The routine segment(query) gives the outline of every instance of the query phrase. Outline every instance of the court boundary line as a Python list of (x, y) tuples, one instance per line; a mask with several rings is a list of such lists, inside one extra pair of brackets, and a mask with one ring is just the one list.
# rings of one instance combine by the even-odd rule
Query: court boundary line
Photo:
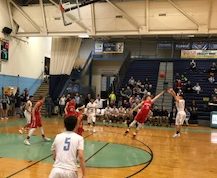
[[(54, 154), (51, 154), (47, 156), (29, 165), (20, 170), (19, 170), (14, 173), (13, 173), (6, 177), (7, 178), (9, 178), (17, 174), (18, 174), (23, 171), (33, 166), (46, 159), (52, 156)], [(86, 138), (90, 136), (94, 134), (92, 133), (88, 135), (83, 138)]]
[(111, 143), (106, 142), (108, 143), (106, 143), (98, 150), (88, 158), (84, 161), (87, 162), (98, 153), (108, 145)]

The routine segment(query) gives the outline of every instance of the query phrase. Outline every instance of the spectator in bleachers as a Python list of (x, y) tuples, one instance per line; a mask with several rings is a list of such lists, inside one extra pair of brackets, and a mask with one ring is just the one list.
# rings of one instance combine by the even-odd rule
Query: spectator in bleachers
[(126, 111), (124, 107), (122, 106), (120, 106), (118, 110), (119, 110), (119, 120), (123, 122), (125, 121), (126, 117)]
[(132, 91), (130, 87), (128, 85), (125, 91), (125, 94), (128, 99), (131, 97), (132, 93)]
[(111, 122), (111, 108), (108, 104), (106, 108), (105, 107), (104, 115), (104, 119), (103, 123), (105, 124)]
[(132, 95), (129, 100), (130, 106), (132, 109), (132, 106), (135, 102), (135, 95)]
[(139, 79), (136, 83), (137, 86), (141, 88), (142, 84), (142, 83)]
[(142, 97), (148, 93), (146, 92), (148, 92), (145, 88), (143, 84), (141, 87), (140, 93), (140, 97)]
[(167, 109), (163, 106), (161, 112), (161, 118), (160, 122), (161, 120), (160, 125), (162, 125), (162, 123), (166, 123), (164, 124), (168, 125), (168, 119), (169, 113)]
[(188, 79), (183, 73), (181, 76), (181, 80), (182, 84), (186, 84), (188, 80)]
[(119, 115), (119, 111), (114, 104), (113, 107), (111, 109), (112, 122), (114, 123), (115, 121), (115, 123), (119, 121), (118, 119)]
[(134, 86), (136, 83), (135, 79), (133, 77), (132, 75), (128, 82), (128, 84), (130, 87), (134, 87)]
[(76, 93), (75, 96), (75, 101), (77, 105), (80, 105), (80, 97), (79, 93)]
[(185, 120), (184, 121), (187, 127), (189, 124), (189, 122), (188, 122), (190, 118), (191, 115), (187, 108), (185, 108), (186, 116)]
[(169, 125), (171, 126), (174, 121), (175, 121), (176, 115), (177, 112), (175, 107), (174, 107), (169, 114)]
[(209, 76), (208, 81), (213, 84), (215, 81), (214, 73), (210, 72)]
[(130, 103), (126, 100), (124, 100), (123, 103), (123, 107), (127, 109), (130, 108)]
[(216, 63), (214, 61), (210, 67), (210, 68), (209, 72), (216, 73), (217, 69)]
[(190, 63), (190, 69), (193, 71), (197, 70), (196, 69), (196, 65), (197, 67), (195, 60), (192, 60)]
[(80, 96), (80, 104), (81, 106), (85, 105), (85, 99), (83, 95), (81, 93)]
[(194, 87), (192, 86), (190, 81), (189, 80), (185, 86), (185, 88), (184, 92), (189, 93), (190, 93), (194, 90), (192, 88)]
[(139, 86), (136, 85), (133, 89), (133, 95), (135, 95), (140, 94), (141, 90)]
[(201, 88), (199, 84), (200, 83), (196, 83), (196, 84), (192, 89), (198, 94), (200, 94), (201, 90)]
[(125, 88), (123, 86), (120, 91), (120, 96), (123, 98), (127, 98), (126, 94), (125, 93)]
[(179, 79), (177, 79), (176, 82), (175, 86), (176, 90), (177, 93), (180, 89), (181, 91), (183, 87), (183, 84), (181, 80)]
[(198, 112), (197, 114), (198, 108), (195, 100), (192, 100), (191, 104), (189, 108), (190, 113), (191, 117), (190, 119), (193, 120), (197, 120), (198, 116)]

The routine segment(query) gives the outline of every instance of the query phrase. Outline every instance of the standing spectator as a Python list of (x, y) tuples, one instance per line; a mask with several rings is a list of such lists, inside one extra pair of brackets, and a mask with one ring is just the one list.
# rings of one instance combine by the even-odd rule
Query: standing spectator
[(48, 118), (49, 117), (51, 117), (52, 113), (53, 105), (54, 105), (51, 97), (48, 95), (45, 99), (45, 105)]
[(116, 100), (116, 96), (114, 92), (113, 90), (109, 96), (110, 105), (115, 105)]
[(201, 90), (201, 88), (199, 84), (200, 83), (196, 83), (196, 85), (192, 88), (195, 92), (196, 91), (197, 94), (200, 94)]
[(21, 100), (20, 91), (18, 87), (17, 90), (17, 91), (15, 95), (15, 115), (18, 116), (19, 114), (19, 117), (22, 117), (23, 113), (22, 115), (21, 106)]
[(10, 103), (9, 98), (6, 94), (3, 94), (1, 99), (2, 107), (2, 118), (4, 119), (8, 119), (8, 108)]
[(126, 98), (125, 89), (123, 86), (120, 91), (120, 94), (122, 98)]
[(60, 99), (59, 102), (59, 109), (60, 113), (59, 111), (61, 117), (62, 116), (64, 115), (64, 110), (66, 103), (66, 98), (64, 94)]
[(10, 102), (9, 107), (10, 114), (9, 112), (9, 114), (10, 116), (14, 116), (15, 110), (15, 95), (12, 93), (9, 97)]

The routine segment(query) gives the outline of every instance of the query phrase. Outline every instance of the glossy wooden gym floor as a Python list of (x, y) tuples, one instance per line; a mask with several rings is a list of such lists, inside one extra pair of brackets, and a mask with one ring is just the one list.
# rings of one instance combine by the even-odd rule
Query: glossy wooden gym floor
[[(87, 178), (123, 178), (127, 177), (144, 178), (217, 178), (217, 130), (208, 128), (196, 127), (184, 127), (182, 136), (175, 139), (171, 137), (174, 132), (174, 128), (156, 127), (145, 127), (139, 134), (136, 139), (132, 139), (132, 135), (123, 136), (124, 128), (99, 126), (96, 133), (92, 134), (86, 130), (84, 134), (86, 142), (86, 148)], [(24, 123), (24, 119), (10, 119), (1, 121), (0, 122), (0, 177), (29, 178), (47, 178), (52, 168), (52, 163), (51, 156), (49, 151), (51, 143), (45, 143), (41, 141), (39, 129), (31, 140), (32, 144), (30, 147), (23, 145), (23, 140), (26, 135), (18, 135), (18, 128)], [(53, 118), (51, 119), (45, 119), (43, 123), (47, 136), (54, 138), (56, 134), (63, 130), (63, 120), (59, 118)]]

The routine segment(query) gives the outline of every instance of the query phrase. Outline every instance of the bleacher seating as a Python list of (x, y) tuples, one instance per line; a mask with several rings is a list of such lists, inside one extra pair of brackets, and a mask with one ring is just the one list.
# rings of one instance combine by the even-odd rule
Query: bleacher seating
[(133, 76), (135, 80), (142, 80), (140, 81), (144, 82), (145, 78), (148, 78), (151, 84), (153, 85), (152, 92), (153, 93), (155, 94), (156, 90), (158, 75), (160, 61), (158, 60), (149, 60), (137, 59), (139, 60), (133, 59), (129, 65), (129, 66), (125, 75), (122, 85), (123, 86), (127, 85), (129, 80), (131, 76)]
[(211, 84), (208, 80), (208, 71), (212, 63), (213, 62), (217, 62), (217, 60), (215, 59), (207, 60), (209, 59), (199, 60), (195, 60), (197, 65), (197, 70), (192, 72), (189, 68), (190, 60), (185, 60), (182, 59), (174, 61), (174, 78), (176, 73), (183, 74), (191, 81), (192, 86), (194, 86), (197, 82), (200, 85), (202, 90), (200, 94), (196, 94), (196, 92), (190, 93), (185, 93), (186, 105), (188, 108), (191, 104), (192, 100), (195, 100), (197, 104), (198, 110), (198, 120), (209, 120), (210, 111), (207, 105), (208, 101), (206, 99), (210, 97), (215, 87), (215, 84)]

